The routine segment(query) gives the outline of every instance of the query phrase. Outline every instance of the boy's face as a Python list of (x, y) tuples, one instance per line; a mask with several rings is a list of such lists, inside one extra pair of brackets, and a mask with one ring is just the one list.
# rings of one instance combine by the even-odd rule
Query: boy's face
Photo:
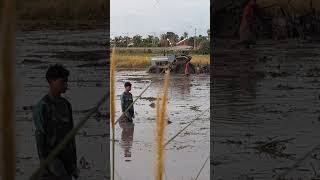
[(50, 85), (51, 89), (55, 91), (56, 92), (61, 93), (65, 93), (68, 88), (68, 78), (57, 78), (59, 79), (52, 80), (50, 83)]
[(131, 86), (126, 86), (125, 89), (127, 92), (131, 91)]

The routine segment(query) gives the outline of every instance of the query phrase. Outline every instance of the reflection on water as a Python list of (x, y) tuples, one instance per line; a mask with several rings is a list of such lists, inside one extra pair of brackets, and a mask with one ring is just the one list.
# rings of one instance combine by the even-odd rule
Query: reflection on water
[(173, 86), (172, 86), (174, 90), (175, 88), (177, 92), (181, 94), (180, 95), (184, 97), (185, 96), (189, 96), (190, 94), (191, 81), (191, 77), (189, 76), (184, 76), (186, 77), (182, 77), (178, 79), (173, 78), (172, 81)]
[(129, 122), (122, 120), (118, 122), (122, 130), (121, 135), (121, 148), (123, 149), (124, 153), (124, 157), (127, 158), (131, 157), (131, 151), (133, 140), (134, 128), (134, 124), (133, 122)]
[[(190, 96), (191, 92), (192, 83), (192, 79), (194, 79), (195, 78), (191, 76), (177, 75), (172, 75), (170, 81), (171, 86), (170, 86), (168, 94), (170, 95), (168, 96), (174, 97), (176, 100), (177, 98), (180, 100), (186, 100), (185, 98), (189, 96)], [(153, 88), (161, 90), (163, 86), (163, 83), (162, 78), (165, 76), (158, 76), (157, 79), (154, 79), (154, 82), (156, 82), (153, 87)]]

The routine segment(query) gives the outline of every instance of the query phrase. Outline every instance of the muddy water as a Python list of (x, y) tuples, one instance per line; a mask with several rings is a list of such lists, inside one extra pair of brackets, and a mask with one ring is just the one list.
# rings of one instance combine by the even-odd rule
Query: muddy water
[[(128, 124), (120, 125), (116, 124), (116, 142), (115, 155), (116, 163), (115, 167), (117, 179), (134, 179), (149, 180), (154, 178), (155, 158), (155, 122), (156, 113), (153, 104), (156, 103), (155, 99), (162, 85), (163, 75), (150, 75), (142, 71), (119, 71), (116, 73), (117, 79), (116, 83), (117, 93), (117, 117), (120, 117), (120, 95), (123, 91), (123, 85), (125, 81), (129, 81), (133, 84), (132, 91), (134, 98), (139, 95), (148, 84), (152, 81), (154, 82), (137, 102), (134, 107), (136, 112), (134, 121), (134, 125)], [(166, 147), (165, 154), (165, 179), (185, 179), (190, 180), (196, 176), (209, 154), (210, 131), (209, 126), (209, 111), (208, 111), (190, 126), (179, 136)], [(168, 104), (167, 117), (172, 123), (166, 126), (165, 133), (166, 140), (175, 135), (178, 131), (184, 127), (199, 114), (210, 106), (209, 98), (210, 82), (209, 76), (203, 75), (197, 75), (186, 78), (179, 75), (174, 75), (171, 80), (171, 84), (168, 94)], [(209, 160), (198, 179), (209, 180)]]
[[(107, 52), (102, 44), (108, 40), (108, 35), (104, 29), (88, 30), (83, 31), (75, 30), (67, 30), (62, 27), (61, 30), (54, 30), (43, 27), (40, 30), (26, 31), (18, 31), (16, 43), (17, 47), (17, 62), (16, 66), (17, 80), (16, 130), (17, 146), (17, 180), (27, 179), (31, 174), (39, 165), (35, 141), (31, 107), (47, 93), (48, 84), (45, 79), (45, 73), (49, 65), (56, 63), (61, 63), (69, 69), (71, 74), (69, 80), (69, 90), (64, 96), (72, 103), (73, 109), (74, 123), (78, 123), (80, 119), (86, 115), (86, 110), (93, 107), (96, 103), (107, 91), (108, 72), (106, 66), (106, 56)], [(108, 128), (105, 117), (94, 115), (85, 125), (76, 137), (78, 160), (78, 166), (81, 172), (79, 180), (89, 180), (106, 179), (107, 173), (106, 169), (108, 161), (109, 147), (107, 144), (109, 139)], [(106, 114), (107, 101), (100, 110), (101, 114)], [(80, 163), (81, 158), (84, 163)]]
[[(71, 72), (69, 83), (69, 91), (64, 95), (72, 104), (75, 123), (79, 122), (80, 118), (86, 115), (86, 110), (93, 107), (96, 102), (108, 91), (108, 72), (106, 68), (105, 58), (107, 53), (103, 45), (108, 36), (103, 29), (81, 31), (71, 30), (54, 30), (43, 28), (40, 30), (26, 31), (18, 31), (17, 40), (17, 95), (16, 118), (17, 158), (17, 180), (27, 179), (39, 164), (35, 142), (31, 108), (41, 97), (47, 93), (47, 84), (44, 77), (48, 65), (56, 63), (63, 63)], [(161, 83), (154, 83), (135, 106), (137, 112), (134, 127), (126, 125), (121, 127), (117, 125), (116, 167), (117, 177), (124, 179), (152, 179), (154, 174), (154, 146), (155, 110), (151, 104), (156, 102), (151, 98), (156, 96)], [(165, 158), (165, 174), (168, 179), (189, 179), (195, 177), (209, 154), (209, 111), (166, 147)], [(78, 165), (81, 171), (80, 180), (109, 179), (107, 173), (109, 149), (108, 145), (109, 137), (105, 115), (108, 102), (100, 110), (100, 114), (94, 114), (76, 136), (78, 159)], [(192, 76), (188, 79), (177, 76), (172, 79), (172, 85), (169, 91), (168, 117), (172, 123), (166, 127), (166, 138), (171, 137), (203, 110), (209, 106), (209, 76)], [(133, 95), (137, 96), (151, 80), (161, 80), (162, 76), (150, 76), (142, 71), (118, 71), (117, 76), (117, 95), (121, 94), (123, 81), (130, 80), (133, 84)], [(209, 179), (209, 161), (205, 167), (198, 179)], [(120, 110), (120, 101), (117, 99), (117, 110)]]
[[(243, 50), (217, 49), (214, 79), (213, 80), (212, 101), (214, 105), (212, 130), (213, 130), (212, 140), (214, 141), (213, 158), (211, 164), (214, 172), (213, 179), (275, 179), (279, 173), (284, 172), (312, 149), (319, 144), (320, 114), (319, 106), (320, 102), (320, 78), (319, 44), (291, 42), (276, 43), (270, 42), (263, 42), (250, 50)], [(297, 179), (310, 179), (316, 177), (320, 169), (320, 148), (304, 159), (299, 166), (290, 171), (287, 177)], [(256, 147), (273, 141), (274, 148), (266, 149)], [(276, 143), (280, 141), (284, 143)]]

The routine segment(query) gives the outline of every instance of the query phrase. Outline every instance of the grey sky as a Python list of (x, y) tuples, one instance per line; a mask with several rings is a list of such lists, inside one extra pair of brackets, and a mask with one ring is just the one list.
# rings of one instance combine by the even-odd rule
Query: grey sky
[(110, 33), (111, 37), (128, 35), (130, 36), (138, 34), (144, 36), (148, 34), (154, 34), (158, 36), (163, 33), (170, 31), (177, 33), (182, 36), (183, 32), (188, 32), (189, 36), (193, 36), (195, 32), (195, 28), (197, 28), (197, 34), (207, 35), (207, 31), (210, 27), (210, 0), (111, 0), (111, 16)]

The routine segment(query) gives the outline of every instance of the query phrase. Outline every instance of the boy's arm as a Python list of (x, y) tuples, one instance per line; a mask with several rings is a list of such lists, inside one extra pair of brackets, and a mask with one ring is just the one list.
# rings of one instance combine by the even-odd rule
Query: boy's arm
[(122, 93), (120, 97), (121, 103), (122, 112), (126, 111), (125, 110), (125, 107), (123, 95)]
[(33, 116), (34, 122), (36, 129), (35, 135), (36, 139), (36, 143), (38, 152), (39, 158), (41, 162), (46, 159), (50, 151), (48, 148), (47, 144), (47, 136), (45, 128), (45, 123), (47, 120), (45, 104), (44, 104), (40, 102), (40, 103), (36, 105), (33, 112)]
[[(133, 114), (134, 116), (134, 104), (132, 104), (132, 108)], [(132, 99), (133, 101), (133, 95), (131, 93)]]
[[(69, 155), (71, 155), (70, 159), (71, 157), (71, 163), (73, 174), (74, 175), (78, 176), (78, 172), (76, 172), (77, 170), (77, 158), (76, 143), (75, 138), (73, 138), (71, 144), (71, 148), (70, 146), (72, 154)], [(73, 117), (72, 112), (72, 107), (70, 103), (68, 103), (70, 116), (71, 124), (70, 132), (73, 129), (74, 125)]]
[[(134, 105), (133, 103), (129, 109), (129, 113), (131, 117), (131, 118), (135, 118), (134, 111)], [(134, 95), (130, 94), (132, 101), (130, 104), (133, 102), (133, 96)]]

